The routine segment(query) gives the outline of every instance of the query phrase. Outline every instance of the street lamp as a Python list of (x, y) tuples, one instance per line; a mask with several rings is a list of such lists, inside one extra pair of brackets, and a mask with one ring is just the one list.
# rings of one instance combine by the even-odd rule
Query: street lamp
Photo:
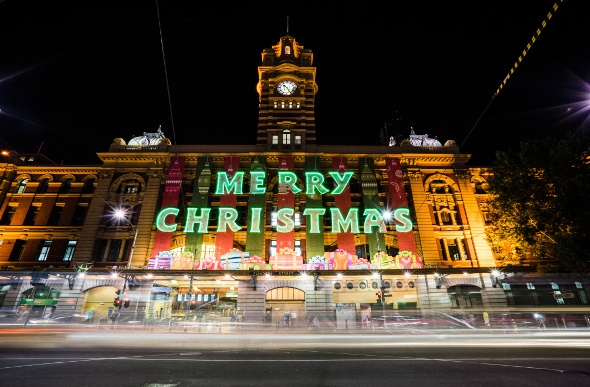
[(138, 233), (138, 231), (137, 227), (130, 222), (128, 218), (128, 212), (124, 210), (120, 209), (118, 209), (114, 211), (114, 216), (116, 219), (125, 221), (127, 224), (131, 226), (134, 231), (134, 236), (132, 242), (129, 258), (127, 265), (127, 268), (130, 268), (133, 256), (135, 246)]

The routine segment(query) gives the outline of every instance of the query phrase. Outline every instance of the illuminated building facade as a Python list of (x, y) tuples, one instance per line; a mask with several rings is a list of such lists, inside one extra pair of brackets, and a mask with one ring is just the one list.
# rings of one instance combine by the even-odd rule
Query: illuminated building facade
[[(299, 323), (310, 315), (346, 327), (351, 319), (365, 321), (386, 310), (419, 313), (448, 309), (477, 311), (509, 307), (510, 300), (493, 268), (499, 266), (485, 236), (488, 203), (493, 199), (485, 190), (492, 169), (467, 167), (470, 155), (461, 153), (453, 139), (441, 144), (438, 140), (413, 133), (399, 144), (392, 140), (388, 146), (319, 145), (316, 141), (314, 102), (318, 89), (312, 53), (287, 34), (274, 47), (263, 50), (258, 72), (259, 116), (256, 142), (252, 145), (173, 145), (161, 129), (130, 140), (115, 138), (108, 151), (99, 153), (101, 166), (58, 166), (5, 154), (2, 166), (0, 229), (1, 296), (3, 309), (31, 310), (36, 314), (85, 314), (91, 310), (96, 319), (107, 319), (120, 310), (123, 322), (168, 317), (239, 316), (245, 320), (279, 322), (287, 312)], [(502, 274), (526, 272), (532, 268), (512, 267)], [(43, 289), (44, 296), (32, 293), (31, 288)], [(114, 217), (115, 210), (122, 210), (123, 218)], [(122, 305), (112, 305), (117, 296)]]

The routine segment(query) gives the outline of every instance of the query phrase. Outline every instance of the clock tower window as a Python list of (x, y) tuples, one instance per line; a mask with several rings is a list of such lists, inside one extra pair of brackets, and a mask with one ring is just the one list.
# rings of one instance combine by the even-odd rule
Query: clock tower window
[(285, 106), (285, 101), (281, 101), (281, 108), (283, 108), (284, 110)]

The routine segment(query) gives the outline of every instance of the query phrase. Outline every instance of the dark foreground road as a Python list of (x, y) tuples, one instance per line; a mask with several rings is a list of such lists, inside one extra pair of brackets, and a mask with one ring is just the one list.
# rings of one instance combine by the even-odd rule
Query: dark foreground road
[(50, 329), (26, 330), (0, 330), (0, 385), (5, 386), (346, 386), (567, 386), (590, 386), (590, 332), (560, 332), (532, 334), (478, 333), (463, 334), (439, 332), (421, 332), (393, 334), (307, 334), (300, 332), (289, 334), (201, 334), (142, 331), (86, 331)]

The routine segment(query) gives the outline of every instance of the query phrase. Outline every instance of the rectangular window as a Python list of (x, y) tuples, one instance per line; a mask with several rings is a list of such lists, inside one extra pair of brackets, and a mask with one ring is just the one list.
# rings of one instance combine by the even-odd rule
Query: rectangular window
[(107, 239), (102, 239), (98, 240), (98, 246), (96, 252), (97, 252), (95, 258), (94, 256), (94, 260), (99, 261), (103, 261), (104, 258), (106, 253), (109, 240)]
[(288, 105), (289, 103), (289, 107), (290, 109), (293, 108), (293, 102), (291, 101), (289, 101)]
[(274, 145), (278, 145), (278, 135), (273, 135), (272, 138), (272, 144)]
[(3, 215), (0, 221), (0, 224), (5, 225), (10, 225), (16, 211), (17, 207), (15, 206), (8, 205), (5, 210)]
[(295, 135), (295, 144), (299, 145), (302, 144), (302, 136), (299, 135)]
[(63, 258), (63, 261), (71, 261), (73, 256), (74, 251), (77, 244), (77, 241), (68, 241), (68, 244), (65, 250)]
[(283, 131), (283, 144), (286, 145), (291, 144), (291, 133), (289, 131), (285, 131), (284, 133)]
[(64, 205), (55, 204), (53, 207), (48, 220), (47, 223), (49, 225), (54, 226), (58, 225), (64, 208)]
[(73, 226), (79, 226), (83, 225), (87, 211), (88, 207), (85, 205), (77, 205), (73, 216), (72, 223)]
[(120, 251), (121, 250), (122, 240), (121, 240), (113, 239), (115, 240), (111, 240), (111, 241), (107, 258), (107, 261), (111, 262), (115, 262), (118, 260)]
[(278, 108), (278, 104), (277, 101), (274, 101), (273, 104), (273, 106), (275, 109)]
[(28, 210), (27, 214), (24, 221), (24, 225), (34, 225), (40, 210), (40, 205), (31, 205)]
[(130, 186), (130, 185), (125, 187), (125, 194), (132, 194), (136, 192), (136, 187), (134, 186)]
[(41, 248), (38, 255), (37, 261), (46, 261), (50, 250), (52, 241), (48, 240), (44, 240), (41, 245)]
[(8, 260), (13, 262), (16, 261), (20, 261), (21, 257), (22, 257), (27, 241), (21, 239), (17, 239), (14, 244), (14, 247), (13, 247)]
[(281, 108), (283, 108), (284, 110), (285, 106), (285, 102), (283, 101), (281, 101)]

